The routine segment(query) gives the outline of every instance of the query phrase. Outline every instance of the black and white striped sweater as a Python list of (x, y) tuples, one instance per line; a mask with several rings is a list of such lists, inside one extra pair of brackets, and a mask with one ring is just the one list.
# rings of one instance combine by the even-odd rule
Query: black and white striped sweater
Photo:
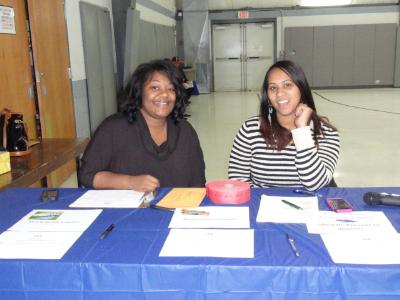
[(259, 116), (249, 118), (242, 126), (235, 137), (230, 155), (229, 166), (229, 179), (239, 180), (248, 182), (251, 186), (258, 187), (303, 187), (309, 190), (315, 190), (326, 185), (331, 181), (338, 159), (340, 147), (340, 141), (338, 132), (322, 124), (322, 128), (323, 136), (317, 136), (319, 144), (316, 148), (312, 135), (312, 128), (309, 126), (292, 130), (293, 142), (280, 151), (267, 147), (265, 141), (260, 132), (260, 127)]

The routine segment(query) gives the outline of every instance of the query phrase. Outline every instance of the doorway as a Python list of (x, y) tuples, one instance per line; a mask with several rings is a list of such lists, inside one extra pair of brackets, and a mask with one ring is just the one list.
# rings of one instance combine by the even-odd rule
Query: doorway
[[(2, 72), (0, 78), (0, 108), (7, 107), (13, 111), (23, 113), (25, 121), (28, 125), (28, 136), (30, 140), (41, 138), (75, 138), (76, 134), (73, 110), (72, 91), (70, 79), (71, 74), (69, 66), (69, 58), (64, 9), (64, 0), (0, 0), (0, 7), (4, 11), (9, 11), (9, 17), (5, 19), (13, 30), (9, 32), (0, 31), (0, 64)], [(71, 161), (48, 176), (48, 186), (58, 186), (75, 170), (75, 161)], [(4, 23), (4, 17), (0, 21)]]
[(212, 25), (213, 43), (214, 91), (259, 91), (267, 69), (273, 64), (274, 60), (275, 38), (274, 22), (263, 22), (261, 23), (219, 24)]

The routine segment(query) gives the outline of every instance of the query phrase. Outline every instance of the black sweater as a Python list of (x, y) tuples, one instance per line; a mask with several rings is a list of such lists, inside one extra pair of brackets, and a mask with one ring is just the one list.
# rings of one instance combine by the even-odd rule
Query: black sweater
[(159, 146), (153, 141), (146, 123), (142, 115), (138, 112), (138, 117), (131, 125), (128, 121), (127, 117), (121, 114), (116, 114), (109, 117), (100, 124), (86, 149), (82, 159), (82, 165), (79, 172), (79, 178), (84, 187), (92, 187), (95, 174), (100, 171), (109, 171), (114, 173), (132, 175), (151, 175), (159, 179), (161, 187), (203, 187), (205, 183), (205, 166), (203, 156), (198, 137), (194, 129), (187, 121), (183, 120), (176, 124), (168, 118), (167, 141)]

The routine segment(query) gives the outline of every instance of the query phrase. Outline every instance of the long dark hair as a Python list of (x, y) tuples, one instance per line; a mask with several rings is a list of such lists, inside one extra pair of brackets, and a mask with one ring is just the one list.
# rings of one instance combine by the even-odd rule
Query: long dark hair
[(175, 104), (170, 116), (176, 123), (183, 118), (188, 97), (185, 89), (182, 84), (183, 80), (182, 75), (172, 62), (163, 60), (154, 60), (147, 63), (140, 64), (134, 72), (129, 83), (123, 91), (119, 95), (120, 111), (128, 116), (128, 121), (132, 123), (136, 120), (138, 111), (139, 111), (142, 105), (142, 96), (144, 84), (152, 77), (155, 72), (159, 72), (166, 76), (171, 82), (175, 88), (176, 98)]
[[(328, 121), (325, 117), (321, 117), (317, 113), (312, 93), (305, 75), (301, 67), (293, 61), (283, 60), (275, 63), (269, 68), (265, 76), (262, 87), (262, 94), (260, 106), (260, 131), (268, 146), (280, 150), (287, 146), (292, 139), (292, 135), (290, 131), (282, 126), (278, 121), (275, 109), (273, 109), (270, 116), (269, 108), (271, 104), (268, 94), (268, 79), (272, 70), (278, 68), (287, 74), (300, 91), (301, 97), (300, 101), (305, 104), (313, 110), (311, 117), (313, 124), (314, 135), (313, 137), (317, 146), (318, 144), (317, 136), (323, 135), (321, 127), (321, 123), (329, 127), (336, 130)], [(271, 123), (269, 120), (270, 117)]]

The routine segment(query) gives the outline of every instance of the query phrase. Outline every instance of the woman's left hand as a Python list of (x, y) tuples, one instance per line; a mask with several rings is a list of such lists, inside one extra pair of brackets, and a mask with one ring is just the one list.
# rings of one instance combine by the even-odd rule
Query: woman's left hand
[(308, 126), (310, 121), (313, 110), (305, 104), (301, 103), (297, 106), (295, 113), (295, 124), (296, 128), (299, 128)]

